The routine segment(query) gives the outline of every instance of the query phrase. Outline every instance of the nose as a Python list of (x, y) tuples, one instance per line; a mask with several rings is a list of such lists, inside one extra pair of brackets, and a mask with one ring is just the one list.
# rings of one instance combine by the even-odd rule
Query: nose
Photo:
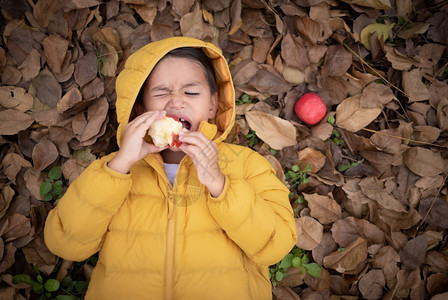
[(170, 107), (175, 108), (183, 108), (185, 107), (185, 103), (184, 99), (179, 91), (175, 92), (172, 92), (171, 94), (171, 98), (169, 104)]

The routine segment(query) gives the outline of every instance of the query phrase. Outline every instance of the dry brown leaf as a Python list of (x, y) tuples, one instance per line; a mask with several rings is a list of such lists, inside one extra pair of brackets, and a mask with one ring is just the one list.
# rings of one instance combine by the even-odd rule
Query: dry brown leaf
[(285, 62), (287, 66), (295, 67), (302, 71), (304, 71), (306, 67), (310, 64), (308, 55), (308, 51), (304, 45), (304, 41), (299, 37), (294, 36), (290, 34), (286, 34), (283, 38), (281, 44), (282, 51), (281, 52), (281, 56)]
[(26, 113), (20, 112), (14, 109), (7, 109), (0, 112), (0, 135), (13, 135), (18, 133), (23, 130), (27, 129), (35, 121), (32, 117)]
[(357, 95), (346, 99), (340, 104), (338, 106), (336, 110), (336, 125), (349, 131), (354, 132), (358, 131), (369, 124), (378, 117), (382, 110), (382, 107), (369, 108), (365, 108), (361, 107), (361, 96)]
[(0, 105), (7, 109), (11, 108), (21, 112), (25, 112), (31, 109), (33, 105), (33, 96), (26, 92), (26, 90), (20, 87), (10, 86), (0, 86)]
[(328, 48), (324, 64), (322, 68), (322, 77), (333, 76), (340, 76), (347, 72), (350, 67), (352, 63), (352, 58), (351, 53), (346, 50), (343, 45), (332, 45), (328, 47)]
[(375, 225), (366, 220), (361, 219), (357, 219), (351, 216), (350, 216), (343, 219), (339, 219), (332, 225), (331, 230), (334, 240), (342, 247), (347, 247), (357, 239), (361, 237), (367, 240), (371, 244), (385, 244), (385, 234)]
[(296, 130), (294, 126), (290, 122), (266, 113), (259, 111), (250, 111), (245, 114), (247, 123), (252, 130), (255, 131), (256, 135), (273, 149), (280, 150), (286, 147), (291, 146), (296, 144)]
[(325, 257), (323, 261), (324, 267), (333, 269), (340, 273), (347, 274), (355, 274), (359, 271), (358, 269), (364, 265), (367, 257), (367, 241), (361, 238), (359, 238), (341, 251), (334, 252), (329, 255)]
[[(94, 6), (98, 6), (102, 2), (99, 0), (61, 0), (60, 3), (62, 9), (66, 12), (73, 10), (81, 9), (90, 7)], [(130, 1), (126, 1), (124, 2), (128, 2)]]
[(47, 37), (43, 40), (44, 52), (47, 58), (47, 62), (51, 69), (56, 73), (61, 73), (63, 64), (68, 48), (69, 42), (65, 39), (56, 34), (52, 34)]
[(306, 168), (307, 165), (309, 165), (311, 172), (316, 173), (324, 166), (326, 161), (326, 157), (322, 152), (310, 147), (306, 147), (298, 152), (298, 162), (297, 164), (302, 170)]
[(414, 69), (408, 72), (403, 72), (402, 77), (402, 83), (404, 91), (409, 98), (409, 102), (428, 100), (430, 96), (430, 94), (424, 83), (422, 81), (422, 75), (418, 69)]
[(265, 68), (259, 69), (255, 75), (249, 80), (248, 85), (254, 88), (262, 93), (268, 93), (274, 95), (278, 95), (287, 92), (291, 88), (288, 82), (280, 75), (274, 70), (273, 70), (271, 66), (265, 65)]
[(34, 17), (41, 27), (46, 28), (49, 24), (50, 20), (54, 14), (56, 14), (59, 9), (59, 1), (57, 0), (39, 0), (34, 7), (33, 12)]
[(131, 7), (135, 9), (139, 16), (149, 24), (152, 25), (157, 14), (157, 8), (155, 7), (149, 7), (145, 5), (131, 5)]
[(414, 62), (413, 60), (405, 56), (399, 52), (393, 47), (388, 45), (384, 45), (384, 49), (386, 53), (386, 57), (389, 62), (391, 62), (393, 68), (397, 70), (403, 71), (407, 71), (413, 66)]
[(382, 271), (377, 269), (375, 269), (368, 272), (363, 276), (361, 278), (359, 282), (359, 289), (364, 298), (369, 299), (381, 299), (383, 295), (383, 289), (386, 285), (385, 277)]
[(311, 217), (303, 216), (303, 217), (294, 219), (296, 220), (297, 240), (296, 246), (300, 248), (306, 250), (312, 250), (318, 246), (321, 243), (323, 235), (323, 226), (317, 221)]
[(10, 267), (14, 265), (15, 261), (15, 254), (17, 249), (18, 248), (14, 247), (13, 243), (7, 243), (5, 247), (5, 248), (2, 260), (0, 262), (0, 273), (4, 275), (5, 271), (10, 269)]
[(112, 77), (116, 75), (118, 65), (118, 61), (119, 57), (117, 52), (115, 48), (111, 45), (105, 42), (104, 42), (101, 47), (102, 47), (102, 55), (101, 53), (102, 63), (100, 69), (100, 73), (104, 76), (108, 77)]
[(447, 217), (448, 213), (448, 203), (440, 198), (434, 198), (428, 198), (421, 200), (419, 205), (418, 212), (426, 223), (448, 229), (448, 221)]
[(46, 68), (40, 72), (39, 75), (32, 79), (32, 83), (36, 88), (36, 97), (43, 103), (53, 108), (56, 107), (61, 97), (62, 89), (60, 85), (51, 72)]
[(399, 270), (398, 264), (400, 261), (400, 257), (397, 251), (393, 247), (389, 246), (384, 246), (386, 247), (382, 247), (376, 255), (372, 265), (375, 268), (381, 268), (387, 281), (394, 279), (396, 277)]
[(359, 105), (364, 108), (369, 108), (382, 107), (391, 101), (397, 99), (390, 88), (382, 84), (378, 84), (374, 82), (369, 84), (362, 92), (361, 100)]
[(12, 152), (10, 153), (9, 153), (4, 157), (2, 162), (3, 172), (8, 178), (12, 183), (16, 184), (16, 177), (17, 175), (23, 167), (31, 167), (31, 163), (18, 154), (13, 152)]
[(418, 126), (414, 126), (414, 132), (415, 140), (418, 141), (429, 143), (433, 143), (438, 139), (441, 132), (441, 129), (431, 126), (422, 126), (416, 125)]
[(2, 80), (3, 84), (10, 85), (15, 85), (19, 83), (22, 78), (22, 75), (20, 71), (15, 67), (8, 65), (7, 65), (3, 71), (3, 72), (1, 75), (1, 82)]
[(444, 97), (439, 103), (437, 107), (437, 123), (439, 126), (441, 130), (448, 130), (448, 97)]
[[(0, 196), (0, 218), (3, 218), (10, 205), (12, 200), (15, 195), (15, 191), (9, 186), (5, 186), (1, 191)], [(1, 256), (0, 254), (0, 261), (1, 261), (2, 254)], [(1, 242), (3, 242), (1, 238), (0, 237)], [(2, 252), (0, 252), (1, 255)]]
[(34, 147), (32, 155), (33, 163), (35, 172), (38, 174), (44, 169), (51, 164), (57, 159), (59, 154), (57, 148), (53, 143), (45, 139), (41, 141)]
[(74, 78), (81, 88), (82, 87), (95, 78), (97, 74), (97, 59), (96, 55), (92, 52), (88, 52), (85, 56), (82, 57), (77, 60), (74, 74)]
[(424, 263), (425, 259), (425, 255), (427, 250), (427, 241), (426, 236), (423, 234), (413, 239), (408, 241), (404, 248), (400, 250), (399, 254), (401, 263), (402, 261), (405, 271), (410, 271), (414, 269)]
[(405, 205), (402, 203), (386, 190), (384, 189), (384, 185), (381, 181), (374, 177), (368, 177), (361, 180), (359, 184), (361, 190), (366, 196), (372, 200), (375, 200), (378, 204), (387, 209), (392, 210), (396, 212), (407, 212)]
[(341, 208), (337, 202), (329, 197), (317, 194), (309, 194), (303, 193), (304, 198), (308, 202), (308, 206), (311, 211), (311, 216), (319, 220), (320, 223), (325, 225), (333, 222), (341, 218)]
[(82, 102), (82, 95), (78, 88), (73, 88), (67, 92), (61, 99), (58, 103), (57, 106), (57, 112), (61, 114), (74, 107), (81, 102)]
[(330, 232), (326, 231), (323, 234), (322, 240), (318, 246), (312, 250), (312, 254), (314, 261), (320, 265), (322, 265), (324, 257), (337, 250), (339, 248), (338, 247)]
[(57, 257), (50, 252), (46, 246), (43, 238), (43, 234), (41, 234), (28, 244), (24, 247), (21, 248), (27, 261), (33, 265), (38, 266), (40, 271), (46, 271), (48, 275), (53, 271), (58, 259)]
[(441, 152), (434, 152), (428, 149), (420, 147), (413, 147), (406, 151), (403, 156), (404, 162), (407, 168), (417, 175), (422, 176), (435, 176), (444, 172), (445, 172), (445, 163), (440, 153)]
[(80, 142), (86, 141), (95, 136), (99, 133), (102, 126), (106, 118), (108, 111), (109, 106), (106, 98), (102, 97), (94, 102), (88, 109), (87, 123), (82, 133), (80, 138)]
[(306, 39), (308, 41), (312, 44), (315, 45), (317, 42), (321, 37), (321, 27), (319, 23), (308, 17), (297, 17), (293, 19), (295, 20), (294, 24), (297, 29)]
[(195, 38), (199, 39), (203, 39), (207, 33), (208, 29), (206, 25), (203, 20), (202, 11), (197, 3), (192, 12), (186, 14), (182, 17), (180, 21), (180, 25), (181, 31), (183, 36)]
[(249, 59), (246, 59), (241, 62), (234, 67), (231, 72), (234, 84), (237, 86), (243, 85), (245, 84), (257, 73), (258, 69), (258, 65), (256, 62)]
[(26, 235), (30, 232), (31, 228), (30, 219), (18, 213), (14, 213), (5, 220), (5, 222), (0, 230), (0, 235), (5, 242), (10, 242)]
[(41, 66), (41, 55), (37, 50), (33, 48), (22, 64), (17, 67), (20, 71), (22, 75), (23, 80), (28, 81), (36, 77), (39, 73)]

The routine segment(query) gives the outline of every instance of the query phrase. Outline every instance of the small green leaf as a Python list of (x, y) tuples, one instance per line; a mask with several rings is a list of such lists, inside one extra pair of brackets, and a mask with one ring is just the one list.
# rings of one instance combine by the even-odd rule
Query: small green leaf
[(345, 251), (345, 248), (341, 247), (337, 249), (338, 252), (342, 252)]
[(53, 185), (55, 189), (56, 188), (61, 188), (62, 190), (62, 184), (63, 184), (61, 180), (56, 180), (58, 181), (55, 181)]
[(292, 171), (294, 172), (298, 172), (300, 170), (299, 166), (295, 165), (294, 164), (291, 168)]
[(292, 265), (295, 269), (296, 268), (300, 267), (301, 263), (301, 258), (299, 257), (294, 257), (292, 260)]
[(328, 123), (332, 125), (334, 125), (336, 121), (335, 117), (333, 116), (329, 116), (327, 120)]
[(30, 276), (26, 274), (18, 274), (13, 276), (13, 283), (16, 284), (26, 284), (33, 285), (35, 282), (35, 280)]
[(76, 291), (79, 293), (83, 293), (87, 291), (88, 286), (88, 282), (86, 281), (78, 281), (75, 286)]
[(45, 196), (43, 200), (46, 202), (48, 202), (52, 200), (53, 198), (54, 197), (50, 194), (49, 194), (45, 195)]
[(279, 268), (286, 269), (291, 266), (293, 257), (294, 257), (292, 253), (288, 253), (282, 260), (280, 263)]
[(391, 31), (395, 24), (394, 23), (386, 25), (387, 24), (372, 24), (368, 25), (361, 30), (360, 36), (360, 40), (363, 45), (369, 50), (370, 50), (370, 35), (375, 32), (377, 33), (378, 39), (380, 39), (383, 41), (387, 40), (389, 36)]
[(305, 201), (304, 196), (302, 195), (300, 195), (297, 200), (297, 201), (299, 204), (303, 204)]
[(46, 182), (46, 181), (42, 183), (40, 187), (40, 195), (43, 196), (47, 195), (51, 190), (52, 188), (52, 184), (50, 182)]
[(43, 277), (41, 275), (37, 275), (36, 280), (37, 278), (37, 282), (43, 284)]
[(337, 167), (339, 172), (343, 172), (350, 168), (350, 164), (342, 164), (344, 165), (340, 165)]
[(320, 266), (316, 263), (312, 263), (308, 264), (304, 264), (305, 269), (306, 269), (311, 276), (316, 277), (320, 277), (322, 271)]
[(43, 287), (43, 284), (36, 282), (33, 284), (33, 288), (32, 288), (34, 292), (35, 293), (39, 295), (45, 294), (44, 293), (45, 291)]
[(277, 281), (281, 281), (284, 277), (284, 273), (280, 271), (277, 271), (275, 277)]
[(45, 282), (44, 286), (45, 290), (49, 291), (50, 292), (54, 292), (58, 290), (60, 286), (60, 282), (54, 279), (49, 279)]
[(57, 167), (52, 168), (49, 172), (48, 174), (49, 178), (53, 180), (57, 180), (57, 179), (61, 178), (61, 168), (59, 166), (55, 166)]

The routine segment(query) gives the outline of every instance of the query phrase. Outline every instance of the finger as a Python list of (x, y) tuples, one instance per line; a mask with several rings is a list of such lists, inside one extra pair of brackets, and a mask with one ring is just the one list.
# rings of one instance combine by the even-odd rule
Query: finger
[(139, 116), (130, 123), (131, 126), (138, 127), (142, 125), (144, 126), (151, 125), (154, 121), (158, 119), (162, 119), (166, 114), (166, 112), (164, 111), (152, 111), (144, 113), (143, 114)]

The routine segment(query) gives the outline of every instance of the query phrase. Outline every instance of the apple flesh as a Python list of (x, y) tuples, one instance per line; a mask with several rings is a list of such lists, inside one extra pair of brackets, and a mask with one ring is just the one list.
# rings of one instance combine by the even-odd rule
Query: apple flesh
[(295, 105), (294, 109), (297, 116), (300, 120), (309, 125), (314, 125), (321, 121), (324, 116), (325, 116), (326, 112), (326, 106), (322, 99), (318, 95), (314, 93), (306, 93), (298, 99)]

